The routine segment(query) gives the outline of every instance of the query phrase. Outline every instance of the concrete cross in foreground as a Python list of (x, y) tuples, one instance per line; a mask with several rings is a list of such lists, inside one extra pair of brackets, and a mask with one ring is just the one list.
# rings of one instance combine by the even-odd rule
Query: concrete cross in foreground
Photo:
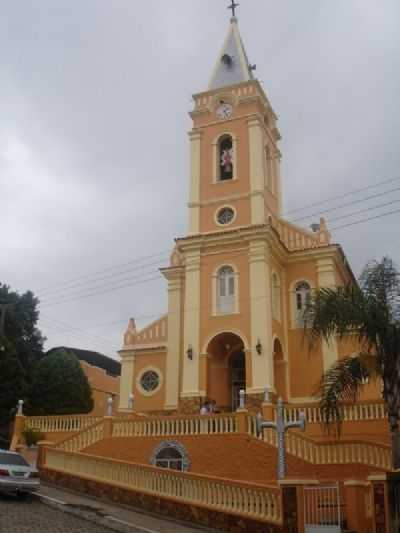
[(277, 406), (276, 423), (262, 420), (262, 416), (260, 412), (257, 416), (257, 423), (256, 428), (258, 436), (262, 434), (263, 430), (269, 428), (276, 430), (278, 437), (278, 460), (277, 475), (278, 479), (285, 479), (287, 469), (286, 458), (285, 434), (288, 429), (293, 428), (300, 428), (304, 433), (306, 422), (304, 411), (300, 413), (299, 421), (293, 422), (285, 422), (284, 417), (284, 410), (282, 398), (279, 398)]

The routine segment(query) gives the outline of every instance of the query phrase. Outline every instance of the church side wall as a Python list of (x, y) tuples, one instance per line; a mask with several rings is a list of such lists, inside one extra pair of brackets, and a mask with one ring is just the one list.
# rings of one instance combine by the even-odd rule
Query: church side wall
[[(337, 338), (337, 341), (339, 360), (352, 354), (360, 351), (360, 347), (357, 335), (350, 335), (342, 339)], [(383, 398), (381, 393), (383, 384), (381, 380), (377, 380), (365, 384), (362, 388), (360, 396), (360, 400), (379, 400)]]
[(318, 343), (317, 347), (310, 353), (303, 329), (297, 326), (295, 319), (295, 302), (294, 285), (299, 281), (305, 280), (313, 287), (317, 287), (317, 273), (315, 261), (308, 261), (292, 263), (288, 265), (286, 271), (286, 301), (288, 320), (288, 342), (289, 364), (289, 389), (291, 398), (308, 398), (312, 396), (320, 380), (323, 373), (322, 345)]

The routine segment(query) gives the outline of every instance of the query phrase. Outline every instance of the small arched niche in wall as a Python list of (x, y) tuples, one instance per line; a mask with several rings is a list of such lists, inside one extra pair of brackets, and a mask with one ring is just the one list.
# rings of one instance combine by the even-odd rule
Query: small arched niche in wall
[(150, 460), (150, 464), (157, 467), (181, 471), (187, 471), (190, 469), (191, 463), (185, 447), (180, 443), (176, 441), (162, 441), (155, 449)]

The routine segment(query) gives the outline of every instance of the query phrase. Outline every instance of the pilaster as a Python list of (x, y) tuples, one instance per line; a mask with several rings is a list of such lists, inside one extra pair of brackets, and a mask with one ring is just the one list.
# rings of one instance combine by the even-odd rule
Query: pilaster
[[(183, 371), (182, 397), (191, 397), (199, 395), (200, 335), (200, 307), (201, 303), (200, 294), (200, 250), (198, 249), (188, 250), (185, 254), (185, 262), (186, 266), (185, 277), (185, 299), (184, 308), (185, 312), (184, 321)], [(191, 358), (186, 354), (189, 347), (191, 348)]]
[[(271, 289), (270, 254), (268, 244), (261, 238), (250, 242), (249, 260), (250, 282), (251, 331), (252, 387), (250, 393), (263, 393), (266, 386), (272, 391), (274, 387), (273, 362), (272, 332)], [(257, 344), (259, 347), (259, 354), (256, 349)]]
[(264, 195), (263, 195), (265, 179), (264, 173), (265, 171), (265, 165), (264, 161), (265, 157), (263, 128), (259, 118), (253, 118), (248, 120), (249, 138), (249, 158), (250, 166), (249, 171), (250, 175), (251, 201), (251, 224), (261, 224), (265, 222)]
[(121, 359), (121, 367), (120, 390), (120, 399), (119, 410), (129, 410), (129, 397), (132, 392), (133, 394), (133, 384), (134, 374), (135, 360), (135, 356), (133, 351), (120, 351)]
[[(317, 260), (317, 266), (318, 284), (319, 288), (329, 288), (334, 289), (336, 286), (335, 271), (335, 267), (333, 258), (326, 258)], [(328, 341), (322, 340), (323, 366), (324, 372), (328, 370), (338, 359), (337, 343), (335, 338), (331, 337)]]
[(200, 230), (200, 208), (198, 204), (200, 200), (200, 182), (201, 160), (201, 132), (197, 131), (193, 131), (189, 133), (191, 144), (191, 173), (189, 199), (189, 234), (197, 234)]
[(182, 283), (182, 267), (178, 267), (162, 271), (168, 282), (168, 338), (166, 362), (165, 399), (165, 409), (170, 410), (174, 410), (178, 409), (179, 397), (179, 364), (181, 356), (181, 319)]
[(282, 216), (282, 187), (281, 168), (280, 163), (281, 165), (281, 156), (279, 152), (276, 157), (276, 192), (278, 207), (278, 216)]

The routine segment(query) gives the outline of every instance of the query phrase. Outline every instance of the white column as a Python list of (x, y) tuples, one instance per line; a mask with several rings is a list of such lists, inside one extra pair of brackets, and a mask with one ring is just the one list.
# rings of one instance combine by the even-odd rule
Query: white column
[(181, 309), (182, 287), (182, 270), (179, 266), (178, 268), (169, 269), (162, 272), (168, 281), (168, 339), (166, 363), (166, 376), (165, 409), (177, 409), (179, 398), (179, 366), (181, 347)]
[(200, 232), (200, 209), (199, 205), (200, 199), (200, 181), (201, 159), (201, 132), (193, 131), (189, 133), (191, 144), (191, 173), (189, 199), (189, 234), (195, 234)]
[[(251, 323), (251, 346), (252, 368), (252, 393), (259, 393), (264, 391), (265, 386), (274, 391), (273, 357), (272, 334), (271, 289), (271, 275), (269, 261), (269, 252), (268, 245), (262, 240), (250, 241), (249, 261), (250, 271)], [(261, 354), (256, 353), (256, 345), (260, 342), (262, 349)]]
[[(186, 265), (185, 290), (184, 317), (184, 335), (183, 358), (183, 372), (182, 397), (199, 396), (200, 333), (200, 249), (195, 249), (185, 253)], [(191, 360), (187, 355), (189, 345), (192, 349), (193, 356)]]
[(261, 224), (265, 223), (264, 194), (265, 174), (265, 160), (264, 140), (262, 126), (258, 118), (253, 118), (248, 120), (249, 136), (250, 183), (251, 195), (251, 220), (252, 224)]
[(133, 394), (133, 384), (134, 374), (135, 360), (135, 356), (133, 351), (129, 352), (120, 352), (121, 358), (121, 367), (120, 390), (120, 399), (119, 410), (129, 410), (129, 397), (132, 392)]
[[(319, 288), (334, 288), (337, 286), (335, 276), (335, 268), (333, 258), (317, 259), (317, 264), (318, 284)], [(322, 341), (323, 363), (324, 372), (328, 370), (338, 359), (337, 343), (335, 338), (331, 337), (328, 342), (324, 340)]]

